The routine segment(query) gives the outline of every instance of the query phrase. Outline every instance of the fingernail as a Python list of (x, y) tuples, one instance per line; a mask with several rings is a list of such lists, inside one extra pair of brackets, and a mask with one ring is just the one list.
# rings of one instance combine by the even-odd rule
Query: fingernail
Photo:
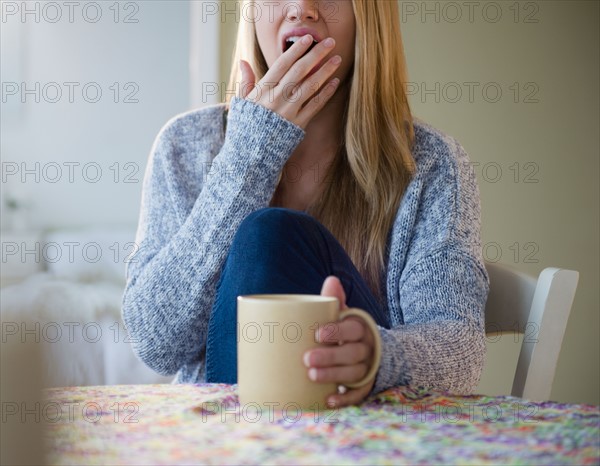
[(309, 34), (302, 38), (302, 43), (306, 45), (312, 42), (313, 40), (312, 36)]
[(325, 48), (326, 47), (334, 47), (332, 46), (336, 43), (335, 42), (333, 38), (329, 38), (324, 41)]
[(336, 402), (335, 398), (328, 398), (327, 403), (328, 406), (331, 407), (335, 407), (336, 403)]
[(336, 64), (337, 64), (341, 63), (342, 59), (341, 56), (337, 55), (332, 58), (331, 63)]
[(312, 368), (308, 370), (308, 375), (311, 380), (316, 381), (317, 377), (317, 369), (313, 368)]
[(310, 353), (306, 352), (303, 357), (303, 361), (306, 367), (310, 367)]

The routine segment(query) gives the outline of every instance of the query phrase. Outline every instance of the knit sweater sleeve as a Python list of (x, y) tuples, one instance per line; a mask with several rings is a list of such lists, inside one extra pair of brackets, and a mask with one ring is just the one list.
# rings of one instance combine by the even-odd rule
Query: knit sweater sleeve
[[(189, 164), (198, 162), (185, 160), (207, 141), (214, 139), (214, 126), (200, 118), (177, 117), (168, 122), (159, 133), (151, 151), (143, 182), (142, 202), (136, 240), (139, 250), (127, 268), (127, 280), (122, 302), (122, 314), (136, 355), (152, 369), (164, 375), (174, 374), (185, 364), (202, 359), (206, 346), (207, 325), (221, 269), (238, 226), (248, 214), (268, 204), (275, 189), (279, 174), (285, 163), (305, 134), (303, 129), (263, 106), (234, 96), (231, 102), (224, 142), (213, 160), (218, 170), (190, 175)], [(189, 185), (201, 187), (196, 199), (189, 200)]]
[(419, 170), (413, 183), (414, 218), (405, 265), (398, 277), (397, 300), (400, 304), (403, 321), (389, 329), (379, 328), (383, 344), (382, 362), (371, 393), (376, 393), (398, 385), (410, 385), (467, 394), (473, 392), (479, 382), (485, 357), (485, 336), (484, 309), (489, 289), (489, 281), (481, 253), (480, 236), (480, 203), (477, 182), (465, 151), (454, 138), (447, 138), (443, 144), (438, 141), (427, 148), (432, 154)]

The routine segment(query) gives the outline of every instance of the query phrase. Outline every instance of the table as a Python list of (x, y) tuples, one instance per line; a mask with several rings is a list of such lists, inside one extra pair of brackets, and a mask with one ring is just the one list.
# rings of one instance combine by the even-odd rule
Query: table
[(600, 407), (582, 404), (563, 404), (555, 402), (533, 402), (510, 396), (493, 397), (482, 395), (457, 396), (443, 391), (428, 391), (421, 388), (396, 387), (370, 397), (361, 405), (322, 411), (301, 411), (292, 406), (257, 409), (256, 405), (239, 406), (236, 385), (216, 384), (156, 384), (53, 388), (45, 390), (44, 411), (49, 464), (344, 464), (600, 464)]

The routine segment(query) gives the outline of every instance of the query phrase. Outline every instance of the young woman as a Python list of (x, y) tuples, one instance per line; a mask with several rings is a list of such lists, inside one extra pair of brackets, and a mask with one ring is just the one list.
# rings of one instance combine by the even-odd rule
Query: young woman
[[(488, 292), (488, 279), (481, 254), (479, 191), (464, 148), (455, 140), (412, 116), (406, 96), (406, 73), (397, 1), (360, 0), (273, 2), (244, 0), (235, 54), (229, 89), (238, 89), (225, 103), (209, 106), (174, 117), (161, 129), (151, 152), (143, 184), (142, 205), (136, 241), (140, 249), (128, 268), (128, 279), (123, 301), (123, 317), (134, 342), (134, 351), (146, 364), (163, 375), (178, 373), (175, 382), (236, 382), (236, 296), (257, 293), (317, 293), (338, 297), (341, 307), (360, 307), (376, 319), (383, 344), (382, 360), (375, 380), (367, 386), (331, 394), (329, 400), (334, 407), (360, 403), (365, 397), (393, 386), (407, 384), (470, 394), (478, 384), (485, 356), (484, 307)], [(303, 355), (308, 377), (317, 382), (333, 381), (340, 385), (360, 380), (369, 368), (373, 337), (359, 318), (343, 319), (333, 337), (317, 336), (326, 344)]]

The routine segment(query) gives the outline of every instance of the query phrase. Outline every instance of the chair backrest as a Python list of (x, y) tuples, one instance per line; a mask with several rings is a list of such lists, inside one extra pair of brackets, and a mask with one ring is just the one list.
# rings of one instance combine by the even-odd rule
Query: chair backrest
[(514, 378), (511, 395), (531, 400), (542, 401), (549, 399), (559, 354), (577, 286), (579, 274), (577, 271), (554, 268), (547, 268), (542, 271), (537, 279), (506, 265), (486, 262), (486, 267), (490, 280), (490, 290), (485, 310), (486, 333), (489, 335), (511, 333), (523, 333), (524, 337)]

